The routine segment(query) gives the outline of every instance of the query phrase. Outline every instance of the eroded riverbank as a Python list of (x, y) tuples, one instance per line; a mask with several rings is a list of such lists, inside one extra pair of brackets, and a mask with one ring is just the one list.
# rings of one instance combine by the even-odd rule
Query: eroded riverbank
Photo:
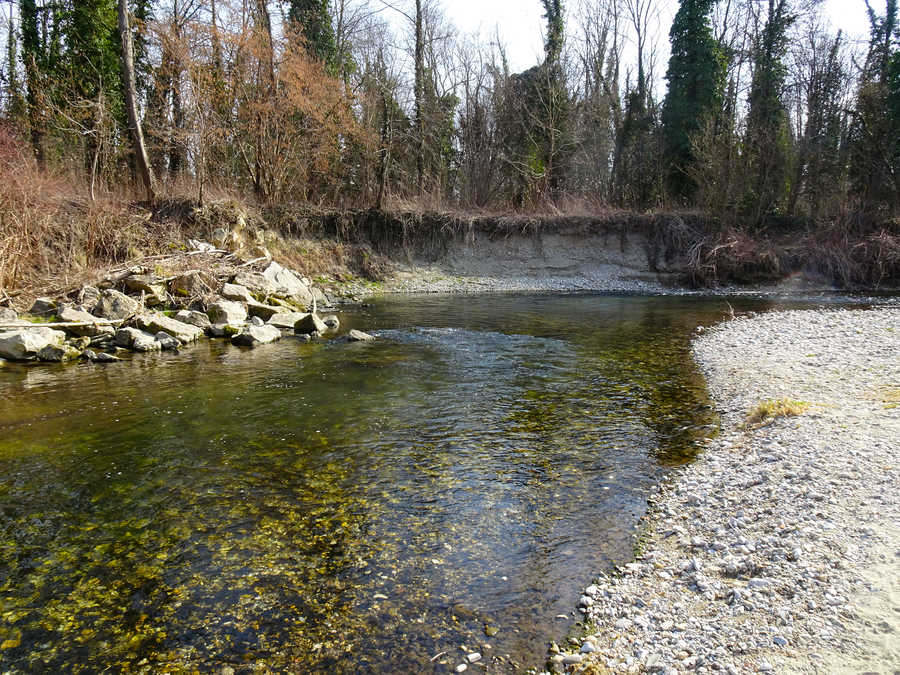
[[(698, 459), (658, 492), (648, 519), (642, 555), (615, 575), (603, 576), (581, 598), (591, 628), (580, 655), (557, 655), (556, 662), (594, 661), (620, 672), (777, 672), (810, 673), (862, 672), (895, 673), (900, 664), (897, 635), (900, 607), (898, 541), (900, 465), (900, 312), (896, 308), (865, 311), (824, 310), (770, 313), (725, 323), (696, 339), (693, 350), (723, 418), (723, 432)], [(757, 429), (744, 426), (748, 411), (766, 399), (803, 401), (811, 406), (802, 416), (769, 420)]]

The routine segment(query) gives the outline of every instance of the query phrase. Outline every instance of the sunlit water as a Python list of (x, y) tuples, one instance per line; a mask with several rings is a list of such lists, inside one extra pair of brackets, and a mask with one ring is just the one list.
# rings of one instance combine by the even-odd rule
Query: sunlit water
[(728, 311), (723, 300), (658, 298), (481, 296), (465, 298), (400, 298), (344, 315), (344, 324), (378, 332), (375, 344), (305, 343), (290, 339), (251, 351), (209, 341), (172, 356), (148, 356), (109, 366), (2, 366), (0, 374), (0, 670), (16, 672), (220, 670), (290, 672), (448, 672), (464, 659), (466, 650), (479, 652), (491, 673), (542, 665), (548, 642), (566, 635), (579, 593), (595, 572), (628, 560), (648, 491), (670, 468), (690, 459), (714, 423), (702, 383), (689, 357), (689, 339), (698, 324), (716, 322)]

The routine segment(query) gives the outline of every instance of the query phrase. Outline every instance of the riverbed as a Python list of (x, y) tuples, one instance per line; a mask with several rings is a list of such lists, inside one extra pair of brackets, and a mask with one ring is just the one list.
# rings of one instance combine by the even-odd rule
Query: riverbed
[(380, 301), (341, 316), (344, 326), (376, 333), (375, 344), (283, 342), (249, 351), (212, 341), (170, 357), (142, 356), (114, 365), (4, 366), (0, 373), (0, 621), (0, 664), (10, 672), (180, 669), (297, 672), (449, 672), (464, 663), (493, 672), (516, 672), (545, 663), (547, 645), (571, 630), (580, 589), (599, 571), (632, 559), (635, 530), (655, 486), (675, 468), (691, 461), (718, 423), (689, 346), (698, 326), (712, 325), (736, 311), (769, 309), (773, 300), (644, 297), (483, 295), (467, 297), (408, 297)]

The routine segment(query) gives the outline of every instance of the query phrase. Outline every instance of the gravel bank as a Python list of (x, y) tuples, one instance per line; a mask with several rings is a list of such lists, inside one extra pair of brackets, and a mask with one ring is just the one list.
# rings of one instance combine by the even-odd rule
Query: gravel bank
[[(680, 672), (900, 673), (900, 309), (861, 311), (796, 311), (737, 318), (700, 336), (694, 344), (695, 357), (707, 377), (712, 395), (723, 416), (723, 430), (698, 459), (658, 491), (647, 519), (643, 554), (618, 574), (603, 577), (585, 591), (580, 603), (591, 627), (581, 652), (554, 655), (555, 669), (578, 670), (594, 660), (616, 672)], [(765, 399), (796, 399), (812, 404), (803, 416), (778, 418), (750, 431), (742, 427), (748, 411)]]

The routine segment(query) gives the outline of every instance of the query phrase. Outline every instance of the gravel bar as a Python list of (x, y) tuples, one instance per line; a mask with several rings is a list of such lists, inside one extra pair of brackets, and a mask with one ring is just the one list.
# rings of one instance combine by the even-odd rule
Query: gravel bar
[[(899, 673), (900, 664), (900, 309), (795, 311), (742, 316), (699, 335), (693, 349), (722, 417), (722, 430), (694, 463), (676, 472), (652, 498), (637, 559), (585, 588), (579, 607), (589, 627), (582, 645), (551, 655), (552, 671), (673, 672)], [(798, 416), (777, 417), (751, 429), (744, 425), (749, 411), (766, 399), (808, 402), (809, 410)]]

